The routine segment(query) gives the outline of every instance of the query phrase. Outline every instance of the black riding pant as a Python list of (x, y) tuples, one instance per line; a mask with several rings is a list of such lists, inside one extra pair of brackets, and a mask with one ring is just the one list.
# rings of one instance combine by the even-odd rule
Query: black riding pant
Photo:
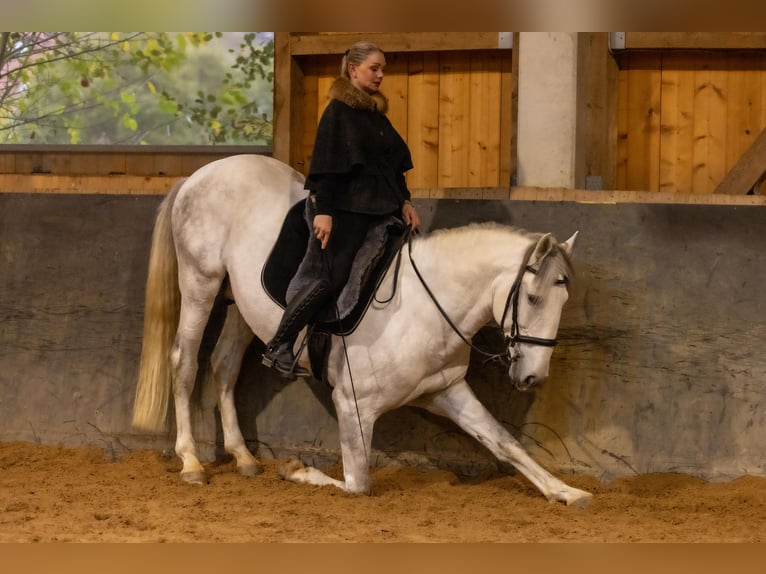
[(321, 312), (329, 306), (335, 304), (334, 298), (338, 297), (348, 280), (356, 255), (363, 244), (369, 229), (379, 220), (389, 216), (354, 213), (346, 211), (336, 211), (333, 215), (333, 224), (328, 244), (324, 250), (313, 232), (313, 221), (314, 213), (312, 201), (306, 200), (306, 219), (310, 229), (307, 250), (296, 274), (287, 291), (287, 306), (276, 334), (268, 346), (272, 348), (284, 342), (292, 342), (303, 327), (316, 321)]

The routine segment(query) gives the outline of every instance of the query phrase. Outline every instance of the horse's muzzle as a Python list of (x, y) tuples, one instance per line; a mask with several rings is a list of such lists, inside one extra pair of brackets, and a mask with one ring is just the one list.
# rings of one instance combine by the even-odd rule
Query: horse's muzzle
[(522, 380), (515, 380), (515, 387), (518, 391), (525, 392), (530, 391), (539, 385), (543, 380), (543, 379), (534, 375), (529, 375)]

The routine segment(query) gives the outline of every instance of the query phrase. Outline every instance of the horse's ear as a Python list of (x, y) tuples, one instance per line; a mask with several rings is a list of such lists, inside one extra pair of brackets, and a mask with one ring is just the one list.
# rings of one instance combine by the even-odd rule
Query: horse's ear
[(575, 241), (580, 231), (575, 231), (573, 235), (566, 241), (559, 246), (564, 250), (567, 255), (571, 257)]
[(546, 233), (540, 237), (530, 260), (530, 263), (535, 264), (543, 260), (551, 251), (555, 245), (555, 241), (551, 233)]

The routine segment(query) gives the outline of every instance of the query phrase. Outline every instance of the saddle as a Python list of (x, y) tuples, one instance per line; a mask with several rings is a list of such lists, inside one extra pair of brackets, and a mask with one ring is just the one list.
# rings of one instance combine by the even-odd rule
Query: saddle
[[(326, 359), (329, 352), (331, 335), (349, 335), (355, 330), (375, 297), (379, 285), (387, 270), (396, 258), (408, 237), (408, 228), (397, 218), (392, 216), (382, 220), (368, 231), (365, 241), (354, 260), (348, 281), (338, 297), (319, 313), (318, 318), (311, 329), (307, 345), (312, 370), (315, 377), (320, 380), (326, 380)], [(287, 305), (286, 296), (290, 283), (295, 276), (306, 252), (310, 235), (310, 231), (304, 216), (305, 200), (301, 200), (290, 208), (283, 223), (278, 237), (264, 265), (261, 277), (262, 286), (268, 295), (284, 309)], [(394, 293), (383, 296), (388, 298)]]

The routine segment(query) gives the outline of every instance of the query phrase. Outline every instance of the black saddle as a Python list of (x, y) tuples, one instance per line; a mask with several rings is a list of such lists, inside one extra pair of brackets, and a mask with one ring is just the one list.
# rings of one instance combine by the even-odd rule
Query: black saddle
[[(332, 301), (326, 309), (322, 311), (313, 327), (308, 345), (312, 368), (316, 377), (323, 380), (324, 367), (325, 356), (329, 349), (329, 335), (348, 335), (355, 330), (375, 297), (378, 287), (388, 268), (397, 257), (408, 237), (408, 228), (397, 218), (391, 216), (369, 230), (365, 243), (353, 263), (349, 283), (338, 296), (338, 301), (346, 302), (343, 307), (336, 307), (336, 301)], [(282, 307), (286, 307), (286, 295), (290, 282), (295, 275), (307, 249), (310, 231), (304, 216), (305, 199), (290, 207), (276, 242), (264, 266), (261, 276), (262, 285), (269, 296)], [(377, 300), (385, 300), (394, 293), (382, 294)]]

